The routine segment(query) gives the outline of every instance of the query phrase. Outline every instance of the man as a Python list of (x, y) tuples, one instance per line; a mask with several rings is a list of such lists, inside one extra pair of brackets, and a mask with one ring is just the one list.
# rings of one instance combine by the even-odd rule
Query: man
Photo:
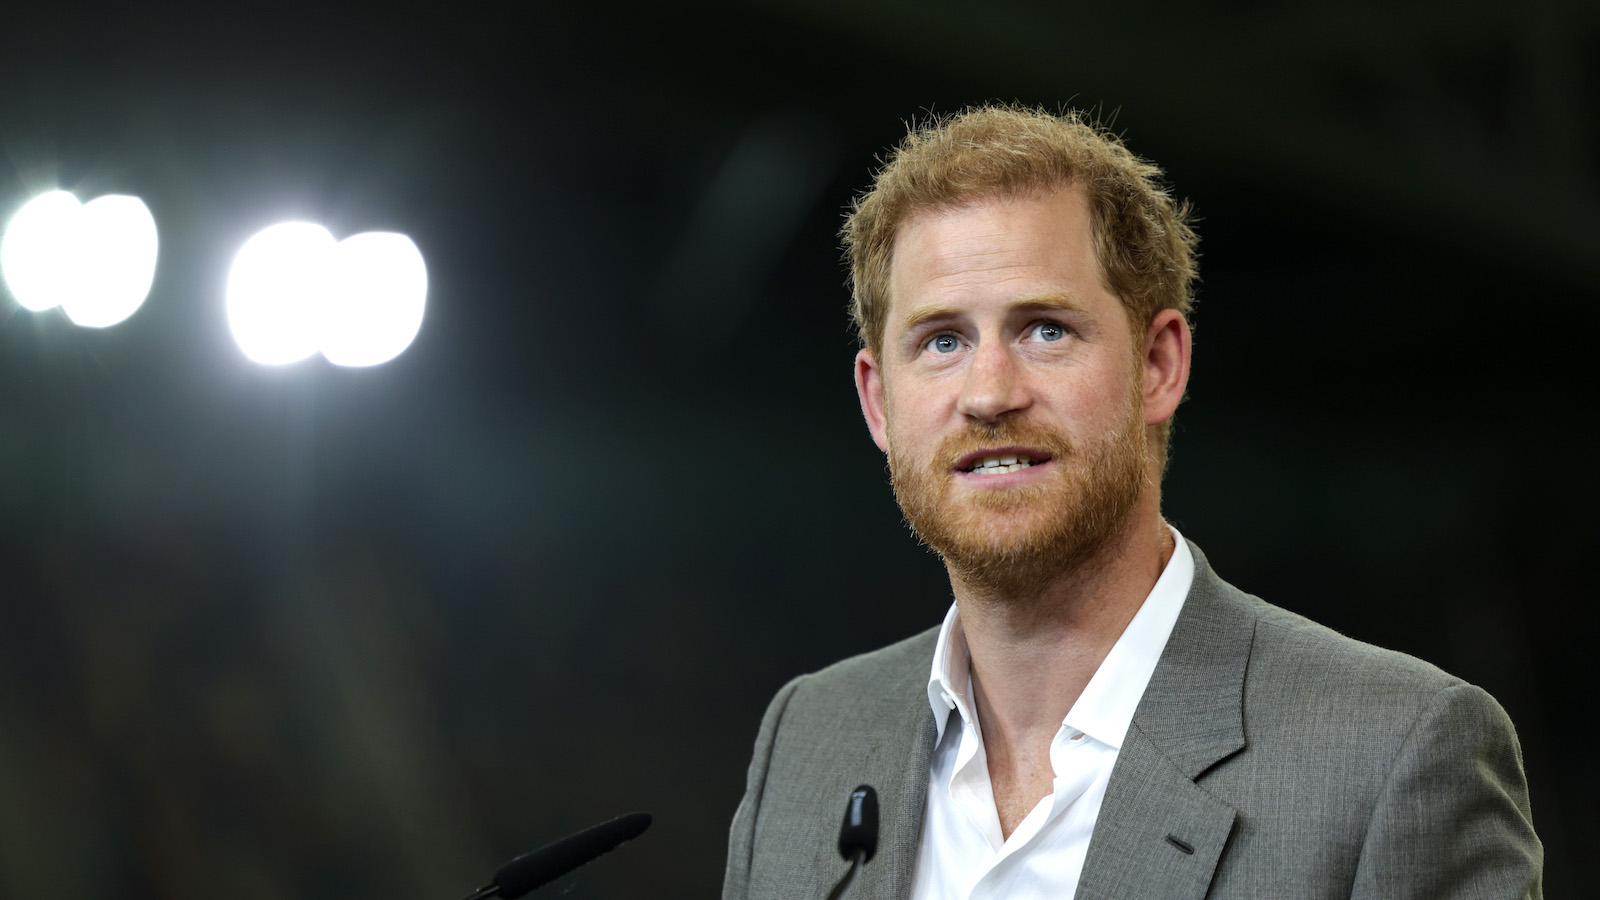
[(858, 782), (875, 786), (883, 810), (879, 850), (852, 889), (856, 896), (894, 898), (1539, 897), (1542, 850), (1532, 828), (1519, 747), (1507, 716), (1488, 694), (1416, 659), (1354, 641), (1234, 589), (1160, 515), (1168, 425), (1187, 388), (1195, 237), (1150, 165), (1080, 118), (989, 106), (912, 132), (857, 203), (845, 227), (860, 341), (854, 376), (869, 432), (888, 458), (895, 493), (909, 524), (945, 561), (955, 599), (942, 627), (788, 683), (767, 710), (732, 833), (724, 898), (821, 897), (844, 870), (834, 849), (844, 800)]

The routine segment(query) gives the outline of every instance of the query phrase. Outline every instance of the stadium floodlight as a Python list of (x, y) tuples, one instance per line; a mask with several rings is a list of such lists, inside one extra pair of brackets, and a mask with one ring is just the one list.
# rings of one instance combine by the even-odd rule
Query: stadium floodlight
[(228, 278), (226, 304), (230, 329), (246, 356), (259, 364), (280, 365), (302, 360), (320, 351), (333, 364), (350, 367), (376, 365), (394, 358), (409, 346), (421, 327), (427, 288), (426, 268), (421, 253), (407, 236), (393, 233), (367, 232), (337, 242), (325, 227), (311, 223), (291, 222), (268, 227), (250, 238), (237, 254)]
[(330, 363), (350, 367), (372, 366), (391, 360), (411, 345), (422, 324), (428, 278), (421, 253), (409, 237), (396, 233), (370, 232), (348, 237), (337, 246), (333, 286), (322, 321), (321, 350)]
[(11, 220), (0, 243), (0, 268), (13, 295), (23, 307), (38, 312), (60, 306), (76, 325), (101, 328), (123, 322), (143, 304), (152, 286), (158, 254), (157, 228), (149, 210), (137, 196), (105, 195), (82, 205), (69, 191), (52, 191), (39, 196), (25, 204)]
[(11, 220), (0, 243), (0, 266), (12, 294), (23, 307), (35, 312), (41, 312), (60, 305), (70, 291), (70, 273), (73, 269), (74, 234), (80, 203), (72, 194), (64, 191), (53, 191), (38, 196), (23, 206)]
[(226, 290), (226, 309), (229, 326), (243, 353), (253, 361), (268, 365), (288, 364), (308, 357), (319, 350), (317, 318), (330, 283), (336, 240), (325, 227), (312, 223), (292, 222), (271, 226), (255, 234), (241, 247), (231, 267)]

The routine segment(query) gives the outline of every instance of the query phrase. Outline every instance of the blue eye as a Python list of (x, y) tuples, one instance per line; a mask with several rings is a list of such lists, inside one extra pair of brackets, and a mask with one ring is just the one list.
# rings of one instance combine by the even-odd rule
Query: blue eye
[(928, 347), (932, 352), (940, 354), (946, 354), (955, 352), (960, 346), (960, 342), (954, 335), (944, 334), (935, 337), (929, 342)]
[(1037, 340), (1045, 342), (1052, 342), (1062, 340), (1067, 334), (1067, 330), (1060, 323), (1047, 322), (1038, 324), (1034, 329), (1034, 335)]

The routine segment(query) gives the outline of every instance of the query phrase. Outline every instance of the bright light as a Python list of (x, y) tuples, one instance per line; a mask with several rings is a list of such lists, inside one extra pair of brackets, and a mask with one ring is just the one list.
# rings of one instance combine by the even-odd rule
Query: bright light
[(152, 285), (158, 253), (158, 238), (154, 220), (145, 204), (135, 197), (108, 194), (83, 205), (69, 192), (53, 191), (32, 199), (12, 218), (0, 243), (0, 263), (7, 285), (20, 304), (36, 313), (60, 305), (75, 324), (88, 327), (108, 327), (129, 318), (143, 303)]
[(321, 225), (294, 222), (270, 226), (249, 239), (236, 256), (228, 279), (226, 303), (230, 328), (245, 355), (258, 363), (277, 365), (295, 362), (321, 351), (331, 363), (343, 366), (371, 366), (391, 360), (408, 347), (420, 329), (427, 290), (426, 268), (420, 252), (408, 236), (370, 231), (339, 242)]
[(240, 248), (230, 271), (226, 292), (226, 309), (230, 328), (243, 353), (253, 361), (271, 366), (301, 361), (320, 349), (316, 315), (326, 304), (336, 242), (331, 233), (318, 224), (292, 222), (272, 226), (257, 233)]
[(24, 205), (12, 219), (0, 244), (0, 262), (8, 286), (20, 304), (29, 310), (40, 312), (59, 305), (70, 292), (68, 273), (72, 271), (76, 219), (81, 211), (80, 201), (66, 191), (55, 191), (41, 195)]
[(324, 317), (321, 350), (329, 361), (340, 366), (371, 366), (391, 360), (408, 347), (421, 328), (427, 287), (426, 268), (420, 251), (406, 235), (393, 233), (369, 232), (349, 237), (338, 245), (333, 291)]
[(75, 324), (87, 327), (108, 327), (127, 319), (142, 305), (152, 286), (158, 252), (158, 239), (155, 221), (145, 204), (135, 196), (107, 195), (91, 201), (82, 207), (81, 222), (83, 241), (81, 279), (77, 293), (63, 300), (64, 311)]

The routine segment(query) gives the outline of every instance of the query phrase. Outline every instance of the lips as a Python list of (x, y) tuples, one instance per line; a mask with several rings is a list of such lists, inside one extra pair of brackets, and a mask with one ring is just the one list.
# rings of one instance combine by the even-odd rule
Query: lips
[(958, 471), (980, 475), (995, 475), (1016, 471), (1049, 461), (1052, 455), (1042, 451), (1022, 448), (999, 448), (970, 453), (963, 456), (955, 467)]

